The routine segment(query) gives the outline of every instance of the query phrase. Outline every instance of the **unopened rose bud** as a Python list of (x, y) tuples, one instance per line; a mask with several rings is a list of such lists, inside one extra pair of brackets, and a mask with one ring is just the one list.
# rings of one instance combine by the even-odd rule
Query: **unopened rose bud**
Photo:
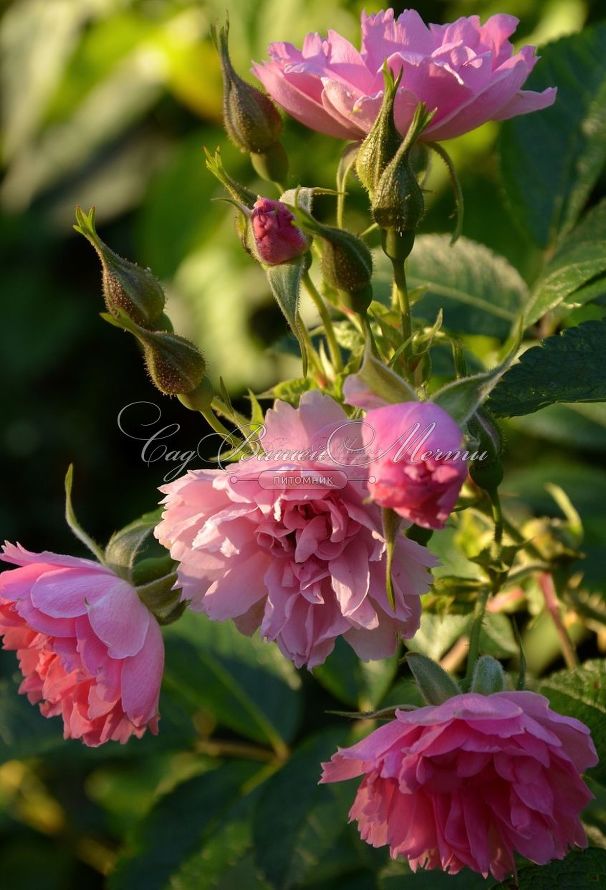
[(384, 88), (382, 105), (372, 128), (361, 144), (356, 159), (356, 171), (362, 184), (372, 197), (375, 190), (384, 171), (396, 153), (402, 141), (394, 121), (394, 103), (402, 74), (401, 70), (396, 79), (386, 64), (383, 71), (384, 77)]
[(383, 171), (373, 192), (371, 206), (374, 219), (382, 229), (394, 229), (399, 234), (415, 231), (424, 212), (424, 202), (423, 195), (410, 161), (410, 152), (415, 143), (433, 116), (421, 102), (417, 108), (406, 137), (400, 145), (396, 153)]
[(304, 230), (323, 239), (322, 256), (321, 262), (323, 277), (328, 285), (348, 295), (354, 312), (365, 313), (372, 300), (372, 290), (371, 283), (373, 263), (371, 253), (362, 240), (346, 230), (324, 225), (300, 209), (294, 214)]
[(142, 346), (147, 370), (154, 385), (165, 395), (178, 395), (190, 393), (198, 387), (205, 375), (205, 361), (197, 347), (185, 338), (166, 331), (151, 331), (136, 324), (122, 312), (117, 319), (109, 315), (101, 316), (108, 322), (133, 334)]
[(95, 249), (101, 262), (104, 300), (109, 313), (116, 317), (123, 312), (135, 323), (144, 327), (165, 327), (162, 321), (165, 302), (165, 297), (162, 287), (151, 271), (143, 268), (121, 257), (108, 247), (99, 237), (95, 228), (95, 211), (93, 207), (88, 213), (84, 213), (81, 208), (77, 208), (74, 229), (85, 237)]
[(279, 141), (282, 130), (282, 119), (277, 109), (269, 97), (253, 86), (242, 79), (236, 72), (229, 56), (228, 39), (229, 27), (227, 22), (223, 27), (211, 29), (211, 35), (220, 57), (224, 88), (223, 105), (224, 126), (231, 141), (241, 150), (250, 153), (254, 167), (262, 177), (274, 181), (281, 181), (287, 173), (288, 164), (285, 152)]
[(294, 225), (295, 217), (286, 204), (260, 196), (254, 205), (250, 220), (256, 251), (261, 261), (268, 265), (276, 265), (287, 262), (305, 253), (309, 248), (309, 240), (301, 230)]

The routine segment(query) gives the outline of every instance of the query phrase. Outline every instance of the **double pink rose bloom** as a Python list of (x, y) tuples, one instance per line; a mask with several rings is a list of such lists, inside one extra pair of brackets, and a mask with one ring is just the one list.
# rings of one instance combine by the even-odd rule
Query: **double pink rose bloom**
[(429, 706), (407, 712), (397, 710), (395, 719), (350, 748), (340, 749), (325, 766), (321, 782), (336, 782), (364, 775), (349, 815), (358, 822), (361, 837), (374, 847), (389, 846), (392, 857), (405, 857), (415, 872), (418, 868), (441, 869), (454, 875), (465, 867), (500, 881), (515, 872), (514, 852), (540, 865), (565, 856), (571, 846), (585, 847), (588, 843), (578, 815), (593, 796), (579, 775), (598, 761), (588, 728), (578, 720), (554, 713), (540, 694), (517, 691), (486, 695), (470, 694), (457, 695), (438, 706)]
[(313, 391), (304, 394), (297, 409), (279, 400), (267, 414), (262, 441), (263, 453), (232, 465), (226, 470), (196, 470), (161, 489), (166, 493), (163, 519), (156, 529), (157, 537), (180, 565), (178, 571), (182, 597), (214, 620), (234, 619), (241, 632), (252, 633), (258, 628), (266, 639), (276, 641), (283, 653), (299, 667), (320, 665), (331, 652), (338, 636), (343, 636), (362, 659), (378, 659), (394, 654), (399, 637), (410, 638), (420, 625), (420, 597), (432, 582), (428, 569), (437, 562), (428, 550), (402, 536), (397, 539), (393, 571), (396, 611), (387, 602), (385, 580), (385, 547), (380, 509), (367, 501), (366, 469), (353, 463), (364, 448), (358, 423), (351, 423), (341, 407), (329, 397)]
[(555, 102), (556, 88), (549, 88), (540, 93), (520, 89), (538, 60), (534, 48), (526, 45), (516, 54), (509, 39), (518, 26), (518, 18), (504, 14), (493, 15), (483, 26), (478, 16), (463, 17), (447, 25), (425, 24), (416, 10), (406, 9), (396, 20), (392, 9), (373, 15), (362, 13), (362, 41), (360, 51), (335, 31), (329, 30), (326, 40), (316, 33), (306, 36), (301, 50), (286, 42), (272, 43), (269, 48), (270, 60), (253, 66), (253, 71), (272, 98), (294, 118), (310, 128), (339, 139), (360, 140), (371, 128), (381, 105), (384, 84), (382, 69), (385, 62), (396, 76), (402, 70), (402, 82), (397, 94), (394, 110), (396, 125), (403, 136), (407, 133), (417, 103), (424, 102), (429, 110), (437, 109), (434, 118), (420, 138), (426, 141), (438, 141), (453, 138), (474, 129), (489, 120), (498, 121), (546, 108)]
[(158, 701), (164, 662), (164, 647), (160, 629), (155, 619), (139, 599), (134, 588), (105, 567), (91, 560), (45, 552), (37, 554), (10, 544), (5, 544), (0, 559), (20, 567), (0, 573), (0, 629), (5, 649), (16, 650), (24, 680), (19, 690), (33, 703), (40, 703), (40, 711), (45, 717), (62, 716), (64, 725), (64, 737), (79, 739), (91, 747), (113, 740), (125, 743), (132, 734), (140, 738), (148, 727), (155, 734), (158, 728)]

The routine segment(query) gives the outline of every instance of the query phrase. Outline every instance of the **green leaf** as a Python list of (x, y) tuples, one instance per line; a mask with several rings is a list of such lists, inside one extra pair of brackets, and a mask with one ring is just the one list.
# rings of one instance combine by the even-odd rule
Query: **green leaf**
[(600, 24), (541, 48), (541, 59), (525, 85), (525, 89), (538, 90), (557, 85), (558, 94), (555, 104), (550, 108), (535, 114), (514, 118), (503, 125), (500, 144), (501, 161), (506, 193), (516, 220), (527, 234), (541, 247), (553, 243), (560, 234), (571, 229), (579, 216), (606, 160), (606, 72), (603, 63), (606, 52), (606, 24)]
[(587, 213), (583, 220), (561, 243), (558, 249), (547, 265), (541, 277), (534, 287), (525, 315), (525, 324), (533, 324), (547, 312), (564, 303), (570, 310), (575, 305), (585, 303), (606, 293), (606, 200), (603, 201)]
[(601, 762), (589, 772), (596, 781), (603, 783), (606, 781), (606, 660), (596, 659), (586, 662), (576, 669), (560, 671), (541, 681), (538, 691), (548, 698), (554, 710), (580, 720), (590, 728), (595, 746)]
[(518, 890), (551, 890), (556, 887), (560, 890), (593, 890), (606, 883), (606, 851), (593, 847), (581, 852), (571, 852), (563, 861), (554, 861), (542, 866), (532, 866), (524, 867), (519, 871), (517, 883), (513, 884), (513, 879), (492, 886), (492, 890), (510, 890), (514, 887)]
[(309, 256), (305, 254), (288, 262), (273, 266), (266, 266), (265, 270), (272, 293), (278, 304), (299, 344), (303, 365), (304, 376), (307, 368), (307, 347), (301, 329), (302, 322), (299, 315), (299, 302), (302, 277), (309, 265)]
[(143, 515), (113, 534), (108, 543), (105, 552), (105, 560), (110, 567), (119, 572), (125, 572), (129, 576), (137, 556), (146, 541), (159, 521), (161, 510), (156, 510)]
[(347, 824), (347, 813), (355, 787), (336, 784), (318, 785), (322, 762), (330, 759), (344, 739), (347, 729), (332, 729), (307, 739), (281, 770), (265, 784), (255, 815), (254, 836), (256, 863), (274, 890), (288, 890), (313, 877)]
[(461, 689), (445, 670), (435, 661), (419, 653), (411, 652), (406, 656), (406, 660), (421, 693), (427, 704), (438, 705), (461, 693)]
[(417, 400), (417, 395), (413, 388), (394, 371), (386, 366), (373, 354), (371, 344), (367, 340), (362, 363), (359, 371), (348, 378), (349, 382), (353, 389), (355, 381), (355, 391), (356, 399), (361, 396), (364, 401), (356, 401), (355, 404), (364, 407), (375, 407), (384, 402), (389, 404)]
[(452, 246), (448, 235), (425, 235), (416, 239), (414, 248), (407, 262), (407, 278), (410, 288), (427, 288), (426, 293), (415, 303), (414, 314), (432, 320), (441, 308), (444, 312), (444, 327), (451, 332), (489, 335), (503, 340), (508, 337), (527, 300), (527, 286), (515, 268), (506, 260), (483, 245), (462, 237)]
[(178, 622), (166, 628), (165, 639), (167, 652), (165, 682), (168, 688), (195, 709), (209, 712), (219, 723), (256, 742), (271, 745), (279, 753), (285, 753), (285, 743), (291, 739), (297, 729), (301, 713), (301, 696), (296, 694), (301, 684), (298, 673), (273, 644), (267, 644), (257, 637), (249, 638), (240, 633), (232, 622), (212, 622), (203, 615), (187, 612)]
[(364, 662), (360, 660), (353, 650), (342, 638), (338, 638), (334, 650), (324, 663), (313, 670), (314, 677), (341, 702), (364, 711), (372, 710), (377, 707), (389, 688), (397, 670), (397, 656), (376, 661)]
[(223, 821), (229, 818), (230, 812), (259, 769), (259, 765), (242, 762), (231, 762), (180, 784), (174, 790), (162, 797), (137, 827), (109, 880), (109, 890), (165, 890), (171, 878), (190, 857), (205, 847), (207, 838), (220, 828)]
[(516, 337), (512, 347), (503, 361), (493, 369), (470, 376), (458, 379), (447, 384), (432, 396), (432, 401), (443, 409), (461, 426), (465, 425), (486, 400), (513, 363), (518, 353), (521, 337), (521, 333)]
[(73, 508), (72, 499), (73, 475), (73, 465), (70, 464), (67, 471), (64, 484), (65, 488), (65, 519), (68, 526), (77, 539), (81, 541), (93, 555), (102, 565), (104, 561), (104, 556), (102, 548), (85, 532), (78, 521)]
[(488, 406), (496, 416), (511, 416), (531, 413), (543, 407), (559, 402), (591, 402), (606, 400), (606, 364), (603, 359), (606, 349), (606, 321), (588, 321), (576, 327), (565, 330), (562, 334), (545, 339), (541, 344), (526, 351), (517, 364), (508, 371), (492, 393)]

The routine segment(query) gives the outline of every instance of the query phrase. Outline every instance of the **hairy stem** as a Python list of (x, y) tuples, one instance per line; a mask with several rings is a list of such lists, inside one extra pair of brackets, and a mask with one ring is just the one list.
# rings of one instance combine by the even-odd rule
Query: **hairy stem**
[(328, 345), (332, 363), (337, 372), (341, 371), (343, 366), (340, 349), (336, 337), (331, 317), (327, 307), (321, 295), (315, 286), (308, 271), (303, 278), (303, 282), (307, 291), (311, 297), (319, 313), (324, 329)]

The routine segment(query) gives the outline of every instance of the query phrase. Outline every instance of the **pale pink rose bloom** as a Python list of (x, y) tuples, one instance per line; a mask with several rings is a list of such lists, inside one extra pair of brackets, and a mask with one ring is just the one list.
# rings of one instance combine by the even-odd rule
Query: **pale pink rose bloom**
[(443, 527), (456, 503), (460, 489), (467, 475), (467, 465), (462, 451), (463, 434), (453, 419), (442, 408), (430, 402), (416, 402), (410, 401), (367, 410), (362, 427), (362, 437), (368, 456), (368, 489), (372, 500), (383, 507), (392, 509), (401, 516), (423, 527), (437, 529)]
[(309, 243), (304, 233), (294, 225), (294, 216), (286, 204), (260, 196), (254, 205), (251, 216), (251, 225), (257, 251), (261, 260), (267, 265), (275, 265), (287, 262), (305, 253), (309, 248)]
[[(361, 447), (358, 425), (342, 427), (348, 421), (341, 407), (329, 397), (314, 391), (303, 394), (298, 409), (278, 400), (267, 413), (262, 444), (267, 461), (257, 457), (231, 465), (225, 470), (195, 470), (160, 489), (166, 494), (163, 519), (156, 529), (157, 537), (179, 563), (178, 576), (183, 598), (215, 620), (234, 619), (240, 631), (251, 635), (258, 627), (264, 638), (277, 641), (281, 651), (299, 667), (320, 665), (332, 651), (336, 638), (342, 635), (362, 659), (378, 659), (394, 654), (398, 637), (411, 637), (420, 624), (420, 595), (427, 591), (431, 579), (427, 568), (437, 563), (428, 550), (403, 537), (397, 541), (393, 573), (396, 604), (395, 613), (387, 601), (385, 589), (385, 548), (380, 511), (367, 501), (363, 470), (339, 463), (346, 450), (337, 445), (329, 453), (325, 450), (331, 435), (351, 438), (354, 448)], [(314, 474), (331, 482), (297, 485), (292, 480)]]
[(499, 881), (515, 871), (514, 852), (540, 865), (565, 856), (570, 846), (586, 847), (587, 840), (578, 815), (593, 797), (579, 774), (598, 762), (589, 730), (581, 721), (552, 712), (545, 697), (526, 691), (497, 693), (487, 696), (471, 693), (455, 696), (439, 706), (430, 706), (407, 712), (397, 711), (395, 720), (380, 727), (358, 744), (338, 751), (324, 767), (321, 782), (336, 782), (364, 775), (349, 816), (358, 822), (361, 837), (374, 847), (388, 845), (392, 858), (406, 857), (412, 869), (441, 869), (453, 875), (467, 867), (486, 876), (490, 873)]
[(20, 567), (0, 573), (0, 631), (5, 649), (16, 650), (24, 680), (19, 688), (33, 704), (40, 702), (40, 711), (46, 717), (63, 716), (65, 738), (81, 739), (86, 745), (97, 746), (111, 740), (125, 743), (132, 734), (140, 738), (148, 727), (155, 735), (158, 730), (158, 701), (164, 661), (164, 648), (160, 628), (131, 585), (103, 566), (93, 561), (49, 552), (32, 553), (17, 545), (5, 543), (0, 559)]
[(362, 43), (360, 52), (335, 31), (329, 30), (326, 40), (316, 33), (307, 35), (301, 51), (289, 43), (272, 43), (269, 48), (270, 61), (254, 65), (252, 69), (271, 97), (293, 117), (310, 128), (337, 138), (359, 140), (370, 130), (381, 105), (383, 86), (382, 66), (386, 62), (394, 75), (402, 71), (402, 81), (397, 94), (394, 111), (396, 124), (402, 136), (407, 132), (416, 105), (421, 101), (437, 113), (420, 139), (433, 141), (448, 139), (465, 133), (490, 120), (501, 120), (549, 107), (555, 100), (557, 89), (549, 88), (540, 93), (521, 89), (537, 60), (534, 46), (525, 46), (516, 54), (508, 38), (517, 30), (518, 18), (504, 14), (493, 15), (482, 25), (478, 16), (462, 17), (450, 25), (425, 24), (416, 10), (407, 9), (395, 20), (392, 8), (374, 15), (362, 14)]

